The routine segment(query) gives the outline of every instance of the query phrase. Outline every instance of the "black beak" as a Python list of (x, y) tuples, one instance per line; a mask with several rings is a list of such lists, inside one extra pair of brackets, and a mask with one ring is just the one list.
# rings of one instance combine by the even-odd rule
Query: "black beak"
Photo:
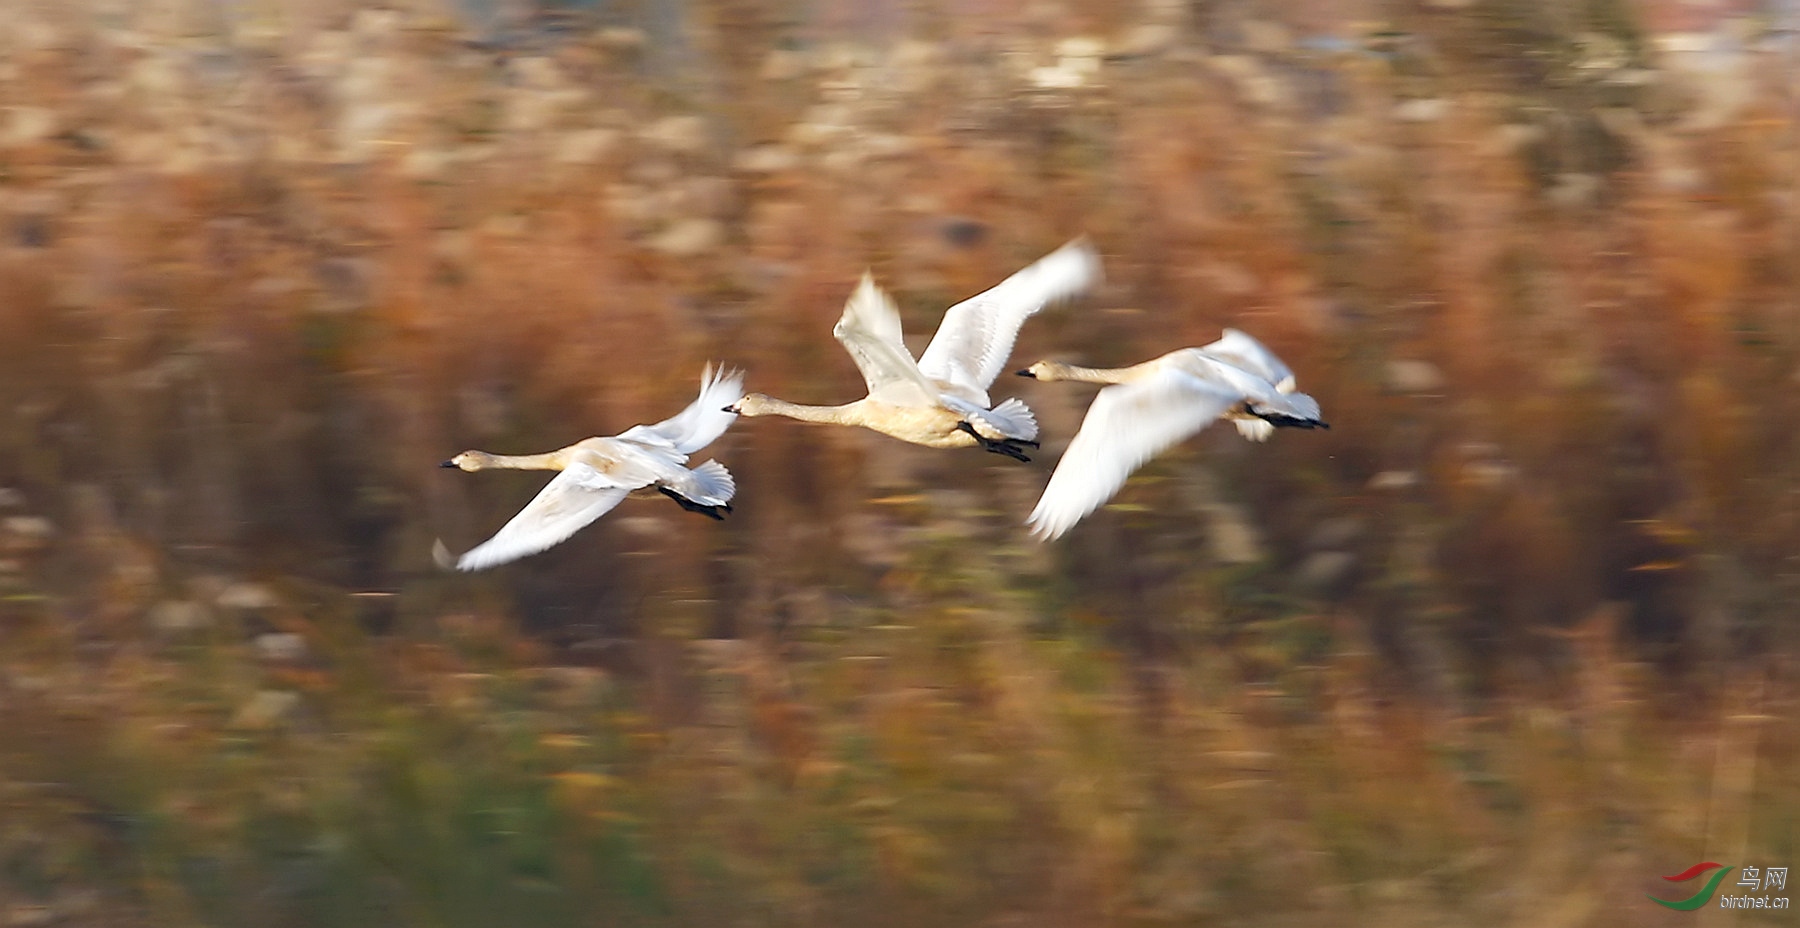
[(457, 468), (458, 466), (454, 460), (448, 460), (441, 462), (438, 466), (441, 468)]
[(1036, 379), (1036, 375), (1028, 369), (1015, 371), (1015, 375), (1032, 379)]
[(732, 406), (722, 407), (722, 411), (733, 414), (737, 414), (739, 412)]

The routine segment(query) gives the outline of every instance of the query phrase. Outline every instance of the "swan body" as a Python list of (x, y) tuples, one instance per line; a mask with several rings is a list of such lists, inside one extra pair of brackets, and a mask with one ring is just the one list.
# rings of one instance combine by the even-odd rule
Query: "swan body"
[(560, 543), (619, 504), (626, 496), (666, 495), (686, 509), (720, 519), (734, 496), (735, 484), (729, 470), (713, 459), (688, 469), (687, 458), (717, 439), (734, 420), (720, 406), (743, 393), (741, 373), (714, 370), (709, 366), (703, 374), (699, 396), (678, 415), (653, 425), (637, 425), (614, 437), (593, 437), (545, 454), (511, 456), (468, 450), (441, 464), (471, 472), (489, 469), (520, 469), (560, 471), (541, 492), (491, 538), (460, 556), (452, 556), (439, 541), (434, 549), (434, 558), (443, 568), (470, 571), (484, 569), (542, 551)]
[[(748, 394), (734, 406), (734, 411), (745, 416), (779, 415), (807, 422), (864, 427), (911, 443), (940, 448), (975, 447), (977, 439), (957, 427), (964, 417), (941, 406), (906, 406), (880, 402), (867, 399), (839, 406), (808, 406), (791, 403), (761, 394)], [(999, 430), (990, 430), (994, 438), (1002, 438)]]
[(1277, 427), (1325, 428), (1316, 399), (1297, 391), (1293, 372), (1260, 342), (1238, 330), (1226, 328), (1221, 339), (1203, 347), (1182, 349), (1128, 368), (1096, 369), (1048, 361), (1039, 362), (1017, 374), (1045, 381), (1067, 380), (1109, 385), (1096, 396), (1075, 438), (1071, 440), (1028, 521), (1034, 533), (1046, 540), (1057, 538), (1113, 496), (1140, 465), (1220, 418), (1229, 419), (1248, 440), (1265, 441)]
[(914, 444), (942, 448), (979, 447), (1026, 461), (1022, 446), (1036, 446), (1037, 424), (1029, 408), (1015, 397), (993, 405), (987, 390), (1007, 361), (1022, 323), (1051, 302), (1074, 296), (1100, 279), (1099, 259), (1087, 241), (1078, 239), (1024, 268), (991, 289), (950, 307), (928, 348), (916, 361), (903, 342), (900, 315), (889, 297), (866, 272), (832, 332), (863, 374), (869, 394), (864, 398), (841, 406), (803, 406), (760, 394), (748, 394), (726, 409), (744, 416), (777, 415), (808, 422), (864, 427)]

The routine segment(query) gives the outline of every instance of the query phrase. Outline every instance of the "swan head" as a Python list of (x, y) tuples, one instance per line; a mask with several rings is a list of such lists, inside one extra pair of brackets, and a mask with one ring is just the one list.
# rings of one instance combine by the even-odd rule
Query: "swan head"
[(758, 393), (752, 393), (744, 396), (729, 406), (724, 407), (724, 411), (744, 416), (752, 417), (767, 414), (773, 406), (774, 401), (769, 396)]
[(1065, 379), (1065, 366), (1054, 361), (1039, 361), (1026, 368), (1015, 372), (1017, 376), (1025, 377), (1047, 382)]
[(460, 453), (438, 465), (444, 468), (454, 468), (469, 472), (478, 471), (490, 465), (492, 456), (484, 452), (471, 450)]

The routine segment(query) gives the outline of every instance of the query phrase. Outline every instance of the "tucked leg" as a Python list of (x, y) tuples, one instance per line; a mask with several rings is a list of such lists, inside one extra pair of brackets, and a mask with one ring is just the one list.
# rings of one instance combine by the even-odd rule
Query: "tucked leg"
[(1030, 458), (1024, 454), (1022, 446), (1028, 444), (1032, 447), (1038, 447), (1037, 443), (1011, 439), (997, 440), (990, 439), (980, 434), (966, 421), (958, 422), (958, 429), (971, 435), (986, 452), (1001, 454), (1022, 462), (1029, 462)]

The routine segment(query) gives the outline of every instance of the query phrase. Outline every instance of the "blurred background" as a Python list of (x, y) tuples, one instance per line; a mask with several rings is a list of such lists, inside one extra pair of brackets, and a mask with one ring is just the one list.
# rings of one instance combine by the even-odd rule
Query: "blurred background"
[[(1650, 903), (1698, 888), (1659, 880), (1702, 860), (1760, 868), (1800, 864), (1800, 438), (1800, 6), (1752, 0), (1142, 0), (393, 0), (5, 0), (0, 41), (0, 925), (425, 925), (964, 926), (1792, 924), (1794, 913), (1672, 912)], [(722, 523), (636, 499), (550, 552), (475, 576), (435, 571), (433, 539), (460, 550), (490, 535), (544, 484), (544, 474), (460, 474), (434, 465), (463, 448), (533, 453), (673, 414), (710, 359), (745, 367), (748, 388), (812, 404), (853, 400), (862, 382), (829, 331), (860, 272), (871, 267), (922, 343), (947, 308), (1082, 233), (1104, 254), (1106, 285), (1028, 322), (1013, 358), (1125, 365), (1241, 327), (1285, 357), (1333, 426), (1253, 444), (1214, 428), (1154, 462), (1062, 541), (1040, 546), (1021, 526), (1094, 388), (1002, 381), (1037, 410), (1047, 444), (1031, 464), (774, 419), (740, 423), (709, 450), (738, 476), (737, 511)]]

